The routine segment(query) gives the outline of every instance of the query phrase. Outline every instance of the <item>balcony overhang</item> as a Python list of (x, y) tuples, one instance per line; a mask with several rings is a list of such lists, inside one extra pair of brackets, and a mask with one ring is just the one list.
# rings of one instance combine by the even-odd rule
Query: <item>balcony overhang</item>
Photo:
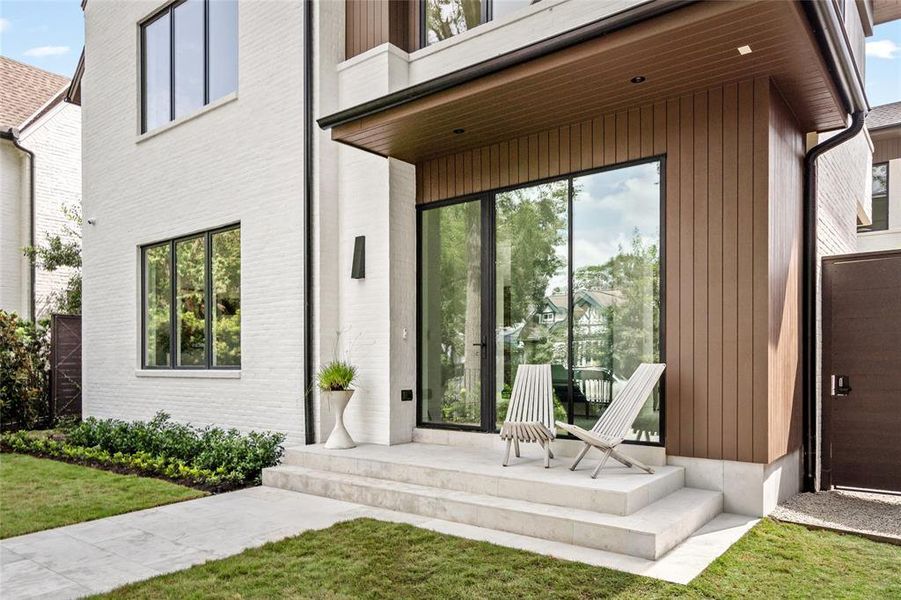
[[(436, 83), (434, 94), (402, 94), (379, 109), (377, 100), (356, 115), (352, 109), (320, 119), (320, 126), (332, 128), (332, 139), (384, 156), (391, 156), (412, 163), (489, 144), (539, 130), (736, 81), (769, 75), (786, 99), (804, 131), (836, 129), (845, 126), (846, 111), (804, 12), (796, 2), (697, 2), (594, 37), (580, 43), (450, 87)], [(639, 83), (631, 83), (637, 77), (645, 78)]]

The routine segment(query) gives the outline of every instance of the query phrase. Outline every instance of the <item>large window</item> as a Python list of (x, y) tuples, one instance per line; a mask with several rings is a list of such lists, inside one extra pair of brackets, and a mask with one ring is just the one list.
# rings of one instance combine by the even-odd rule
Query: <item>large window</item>
[(889, 206), (888, 197), (889, 184), (888, 177), (888, 163), (873, 164), (872, 171), (872, 224), (858, 227), (858, 232), (880, 231), (888, 229), (889, 213), (888, 204)]
[[(551, 367), (556, 419), (590, 428), (642, 362), (662, 362), (661, 304), (661, 160), (655, 159), (480, 195), (421, 208), (419, 219), (419, 370), (420, 424), (494, 431), (504, 419), (519, 364), (547, 364)], [(655, 390), (633, 425), (631, 440), (661, 443), (662, 404), (661, 390)]]
[(469, 30), (481, 24), (491, 20), (504, 18), (520, 9), (536, 3), (540, 0), (422, 0), (423, 28), (423, 47), (449, 38)]
[(236, 225), (226, 228), (147, 246), (142, 249), (143, 343), (143, 367), (150, 368), (235, 368), (240, 366), (240, 230)]
[(142, 132), (151, 130), (176, 118), (192, 113), (203, 106), (236, 90), (237, 86), (237, 0), (182, 0), (168, 6), (141, 26), (142, 52)]

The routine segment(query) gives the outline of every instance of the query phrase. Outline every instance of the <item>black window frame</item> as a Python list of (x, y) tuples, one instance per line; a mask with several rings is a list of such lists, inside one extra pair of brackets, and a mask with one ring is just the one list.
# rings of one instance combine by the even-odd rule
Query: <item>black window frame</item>
[[(570, 404), (567, 408), (567, 422), (574, 423), (574, 413), (572, 404), (573, 368), (573, 293), (573, 206), (574, 198), (573, 181), (578, 178), (650, 163), (658, 163), (660, 175), (659, 208), (659, 300), (658, 345), (660, 362), (666, 363), (666, 153), (652, 156), (524, 182), (466, 195), (416, 205), (416, 327), (415, 332), (417, 345), (416, 366), (416, 428), (496, 433), (496, 398), (485, 398), (495, 387), (497, 374), (495, 368), (496, 336), (492, 333), (496, 324), (494, 285), (496, 250), (494, 235), (496, 224), (496, 194), (558, 181), (567, 181), (567, 261), (568, 301), (567, 346), (569, 365)], [(423, 388), (421, 351), (423, 302), (422, 285), (422, 217), (424, 212), (467, 202), (480, 202), (481, 208), (482, 309), (481, 324), (488, 360), (482, 363), (482, 410), (480, 425), (432, 422), (422, 419)], [(657, 447), (666, 447), (666, 377), (661, 377), (659, 384), (659, 441), (625, 440), (621, 443)], [(564, 433), (557, 437), (565, 439), (576, 439), (572, 434)]]
[(871, 192), (871, 217), (874, 217), (873, 212), (873, 201), (877, 198), (884, 198), (886, 206), (886, 211), (885, 227), (875, 227), (873, 222), (869, 225), (859, 225), (857, 228), (857, 233), (866, 233), (883, 231), (887, 231), (890, 227), (889, 221), (891, 208), (889, 200), (890, 196), (890, 161), (881, 161), (873, 164), (871, 168), (871, 182), (873, 178), (873, 172), (878, 167), (884, 165), (886, 170), (885, 189), (885, 194), (878, 194)]
[[(213, 365), (212, 306), (213, 285), (212, 276), (212, 237), (217, 234), (234, 230), (240, 230), (240, 221), (212, 229), (197, 232), (166, 240), (154, 242), (140, 246), (141, 292), (141, 370), (174, 370), (195, 371), (218, 370), (240, 370), (242, 365)], [(204, 343), (205, 365), (177, 365), (177, 262), (176, 243), (196, 239), (201, 237), (204, 241), (204, 322)], [(170, 259), (170, 292), (169, 321), (170, 337), (169, 365), (148, 365), (147, 358), (147, 285), (146, 254), (148, 249), (156, 248), (167, 245)], [(240, 357), (243, 363), (243, 350)]]
[[(165, 15), (169, 16), (169, 124), (176, 119), (175, 112), (175, 9), (189, 0), (177, 0), (166, 5), (149, 17), (139, 23), (140, 49), (140, 128), (142, 134), (148, 132), (147, 123), (147, 103), (146, 84), (147, 64), (146, 41), (146, 28)], [(203, 108), (211, 103), (209, 95), (210, 79), (209, 19), (210, 15), (209, 4), (211, 0), (202, 0), (204, 16), (203, 37), (203, 56), (204, 71)], [(237, 36), (235, 42), (236, 47), (238, 43)], [(165, 125), (157, 125), (157, 128)]]

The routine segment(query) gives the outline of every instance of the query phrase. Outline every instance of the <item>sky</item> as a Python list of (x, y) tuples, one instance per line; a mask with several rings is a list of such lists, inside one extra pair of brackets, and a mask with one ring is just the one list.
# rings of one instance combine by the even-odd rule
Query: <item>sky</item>
[[(0, 0), (0, 54), (66, 76), (72, 76), (83, 44), (83, 26), (80, 0)], [(867, 42), (867, 92), (871, 107), (901, 100), (901, 20), (877, 26)]]
[(83, 17), (79, 0), (0, 0), (0, 54), (18, 61), (69, 77), (73, 75), (83, 44)]
[(870, 106), (877, 106), (901, 100), (901, 19), (874, 27), (874, 36), (869, 37), (866, 44), (866, 90)]

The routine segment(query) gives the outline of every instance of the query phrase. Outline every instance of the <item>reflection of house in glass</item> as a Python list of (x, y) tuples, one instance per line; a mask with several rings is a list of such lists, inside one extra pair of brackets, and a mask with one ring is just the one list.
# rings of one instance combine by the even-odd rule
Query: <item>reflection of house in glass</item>
[[(614, 312), (606, 310), (621, 301), (623, 295), (617, 290), (577, 290), (573, 300), (573, 385), (572, 396), (575, 412), (590, 416), (598, 411), (591, 411), (592, 403), (602, 410), (611, 401), (613, 388), (612, 341), (615, 328), (612, 322)], [(551, 363), (555, 390), (562, 403), (567, 405), (569, 397), (566, 352), (569, 298), (567, 294), (553, 294), (546, 297), (541, 305), (533, 309), (524, 323), (504, 329), (504, 342), (508, 359), (505, 363), (512, 369), (519, 364)]]

